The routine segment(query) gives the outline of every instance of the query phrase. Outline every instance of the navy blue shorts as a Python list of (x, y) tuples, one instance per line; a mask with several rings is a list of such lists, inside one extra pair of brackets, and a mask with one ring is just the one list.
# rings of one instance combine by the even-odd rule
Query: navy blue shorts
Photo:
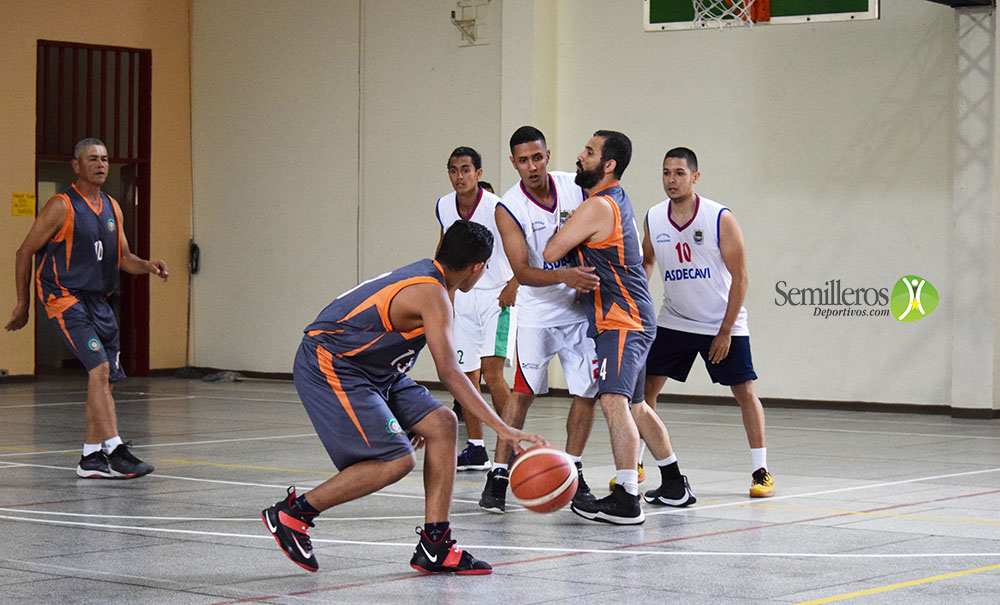
[(598, 396), (607, 393), (617, 393), (629, 397), (631, 404), (644, 401), (644, 385), (647, 354), (653, 341), (653, 337), (650, 333), (631, 330), (604, 330), (594, 339), (597, 359)]
[(731, 386), (758, 379), (752, 364), (749, 336), (732, 336), (729, 353), (719, 364), (713, 364), (707, 360), (713, 336), (684, 332), (658, 327), (656, 336), (649, 353), (646, 365), (646, 374), (652, 376), (664, 376), (680, 382), (685, 382), (697, 355), (701, 355), (712, 381), (727, 386)]
[(340, 359), (328, 352), (317, 339), (308, 336), (303, 339), (294, 362), (293, 377), (297, 391), (322, 443), (339, 471), (364, 460), (391, 461), (412, 453), (413, 449), (405, 433), (415, 424), (442, 405), (428, 391), (404, 374), (397, 374), (382, 381), (376, 380), (351, 362)]
[(88, 372), (104, 363), (109, 363), (109, 382), (115, 382), (126, 377), (120, 365), (119, 330), (115, 316), (106, 296), (99, 293), (73, 293), (72, 296), (49, 300), (45, 307), (50, 322), (69, 348), (82, 363)]

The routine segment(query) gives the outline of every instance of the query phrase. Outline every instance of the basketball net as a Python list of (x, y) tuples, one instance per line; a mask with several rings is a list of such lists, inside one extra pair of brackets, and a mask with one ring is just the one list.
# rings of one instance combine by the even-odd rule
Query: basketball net
[(720, 28), (745, 26), (752, 27), (755, 22), (770, 21), (770, 0), (692, 0), (694, 9), (694, 22), (699, 24), (703, 27), (716, 26)]

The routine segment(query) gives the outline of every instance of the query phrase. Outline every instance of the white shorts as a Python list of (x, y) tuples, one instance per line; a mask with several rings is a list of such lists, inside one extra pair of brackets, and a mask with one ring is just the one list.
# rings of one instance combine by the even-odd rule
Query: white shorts
[(513, 390), (522, 393), (540, 395), (548, 392), (548, 366), (551, 359), (558, 354), (570, 394), (576, 396), (595, 397), (597, 389), (597, 359), (594, 342), (587, 334), (588, 322), (581, 322), (562, 327), (532, 328), (522, 327), (518, 332), (516, 347), (517, 351), (517, 365)]
[(492, 290), (482, 289), (473, 289), (468, 292), (455, 291), (454, 304), (455, 313), (454, 328), (454, 341), (460, 369), (464, 372), (471, 372), (481, 368), (481, 358), (495, 356), (505, 358), (504, 367), (513, 366), (514, 348), (514, 339), (516, 331), (516, 307), (502, 309), (497, 300), (503, 287)]

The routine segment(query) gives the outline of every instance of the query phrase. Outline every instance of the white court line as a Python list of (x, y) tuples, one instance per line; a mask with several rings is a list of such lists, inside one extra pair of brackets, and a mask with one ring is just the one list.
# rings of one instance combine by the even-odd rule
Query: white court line
[[(237, 438), (199, 441), (152, 444), (136, 445), (131, 445), (132, 449), (140, 449), (161, 447), (184, 446), (224, 443), (247, 441), (274, 440), (297, 438), (301, 438), (316, 437), (316, 432), (304, 434)], [(76, 453), (78, 449), (71, 450), (56, 450), (33, 452), (20, 452), (16, 453), (0, 454), (0, 458), (25, 456), (40, 455), (59, 453)]]
[[(884, 487), (949, 478), (997, 472), (1000, 468), (981, 470), (947, 474), (887, 482), (863, 485), (805, 493), (774, 496), (759, 500), (755, 503), (765, 504), (768, 502), (796, 498), (806, 498), (835, 493)], [(697, 512), (703, 510), (740, 505), (750, 504), (750, 501), (738, 501), (718, 504), (699, 506), (695, 508), (676, 508), (669, 510), (647, 512), (646, 516), (669, 514), (677, 514), (685, 512)]]
[[(262, 521), (259, 516), (248, 518), (230, 518), (214, 517), (208, 518), (184, 517), (148, 516), (106, 514), (78, 513), (47, 511), (42, 511), (31, 508), (8, 508), (0, 507), (0, 512), (28, 515), (43, 515), (67, 517), (114, 519), (133, 521), (147, 520), (152, 521), (185, 522), (251, 522), (258, 523)], [(417, 515), (384, 516), (372, 517), (317, 517), (314, 522), (372, 521), (418, 519), (424, 519), (424, 514)], [(451, 513), (451, 517), (466, 516), (477, 516), (489, 514), (487, 510), (461, 513)]]
[[(62, 406), (85, 405), (87, 401), (71, 401), (44, 403), (21, 404), (0, 406), (0, 409), (35, 408)], [(167, 397), (157, 397), (130, 399), (123, 399), (115, 398), (115, 404), (134, 402), (163, 401), (190, 399), (195, 398), (191, 396), (169, 396)]]
[[(618, 557), (625, 555), (682, 556), (725, 557), (756, 557), (787, 558), (792, 557), (842, 559), (896, 559), (941, 557), (945, 558), (1000, 557), (1000, 552), (959, 553), (826, 553), (690, 551), (636, 550), (625, 547), (614, 549), (570, 548), (542, 547), (526, 547), (494, 544), (492, 545), (462, 545), (466, 549), (499, 550), (569, 554), (577, 553), (596, 554), (606, 554)], [(52, 520), (13, 516), (0, 515), (0, 519), (55, 525), (100, 529), (128, 530), (142, 532), (163, 533), (261, 540), (273, 539), (271, 535), (263, 535), (147, 527)], [(386, 546), (412, 550), (412, 543), (399, 543), (311, 538), (311, 543), (366, 546)]]

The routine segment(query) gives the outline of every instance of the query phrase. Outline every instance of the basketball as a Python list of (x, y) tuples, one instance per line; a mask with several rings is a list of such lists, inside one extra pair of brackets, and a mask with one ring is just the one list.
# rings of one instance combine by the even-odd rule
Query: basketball
[(558, 510), (571, 501), (576, 492), (578, 479), (576, 466), (566, 453), (558, 449), (544, 446), (535, 446), (526, 450), (518, 456), (510, 470), (509, 483), (512, 492), (522, 506), (539, 513), (548, 513)]

